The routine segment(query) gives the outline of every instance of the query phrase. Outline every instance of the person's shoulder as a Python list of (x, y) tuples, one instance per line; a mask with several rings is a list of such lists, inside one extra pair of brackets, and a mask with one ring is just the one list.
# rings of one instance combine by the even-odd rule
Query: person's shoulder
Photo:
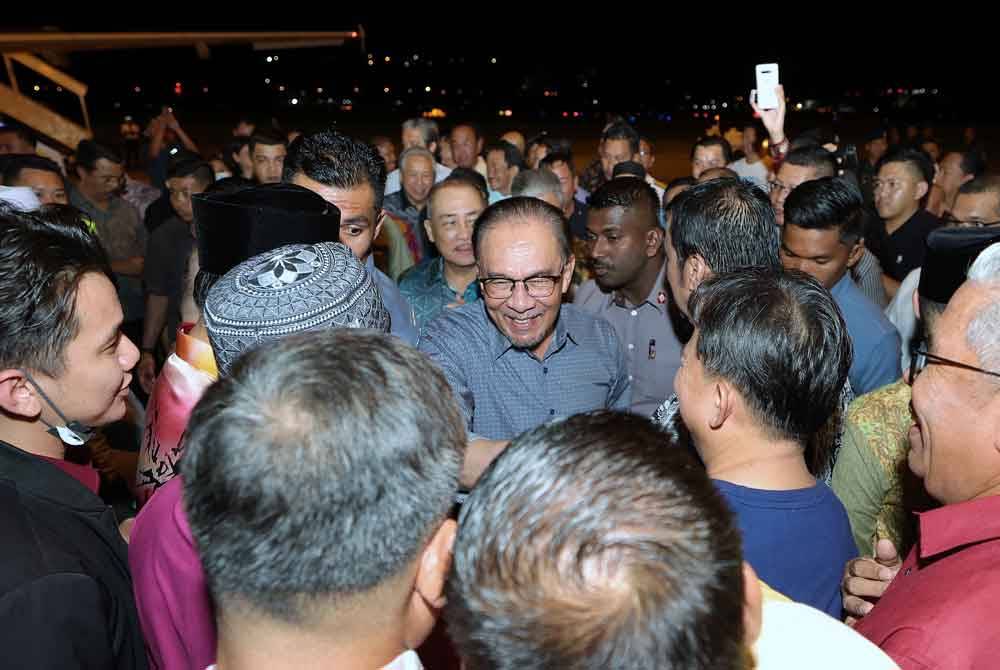
[(567, 321), (567, 325), (578, 330), (584, 330), (595, 333), (603, 334), (609, 332), (614, 333), (613, 327), (607, 319), (600, 315), (582, 307), (574, 303), (564, 303), (561, 307), (561, 317)]
[(896, 333), (895, 327), (888, 319), (883, 311), (865, 295), (849, 275), (845, 275), (846, 280), (841, 296), (841, 300), (849, 309), (845, 311), (845, 321), (849, 314), (856, 317), (850, 325), (853, 329), (862, 326), (874, 332), (880, 337), (890, 333)]
[(847, 411), (847, 420), (853, 423), (866, 423), (871, 421), (876, 417), (881, 417), (891, 414), (898, 414), (899, 407), (904, 406), (908, 408), (910, 400), (910, 386), (901, 379), (863, 395), (854, 400), (850, 405)]
[(471, 342), (482, 339), (484, 334), (494, 327), (490, 322), (484, 311), (484, 306), (480, 300), (453, 308), (443, 310), (440, 314), (425, 325), (421, 339), (454, 340), (464, 340)]

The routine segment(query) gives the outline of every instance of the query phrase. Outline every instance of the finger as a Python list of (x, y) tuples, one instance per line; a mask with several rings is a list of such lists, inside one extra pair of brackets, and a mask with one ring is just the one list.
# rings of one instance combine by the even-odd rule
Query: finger
[(868, 614), (874, 606), (869, 602), (860, 598), (850, 596), (846, 596), (843, 601), (844, 610), (852, 617), (861, 618)]
[(884, 565), (892, 566), (897, 565), (901, 562), (896, 548), (891, 540), (882, 538), (876, 544), (876, 560)]
[(848, 562), (845, 578), (852, 577), (859, 577), (867, 579), (877, 579), (879, 570), (882, 566), (874, 560), (870, 558), (859, 558)]
[(850, 577), (843, 583), (843, 590), (846, 596), (853, 596), (865, 598), (877, 598), (882, 596), (888, 587), (890, 582), (879, 580), (874, 580), (855, 577)]

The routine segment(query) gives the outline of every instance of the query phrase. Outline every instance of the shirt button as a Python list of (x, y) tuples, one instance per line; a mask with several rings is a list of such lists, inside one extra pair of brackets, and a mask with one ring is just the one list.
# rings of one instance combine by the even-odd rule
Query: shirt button
[(633, 310), (630, 312), (631, 316), (637, 316), (638, 313), (637, 310)]
[(633, 380), (633, 376), (631, 375), (628, 376), (629, 381), (632, 381)]
[(628, 349), (631, 350), (635, 349), (634, 348), (634, 344), (630, 343), (628, 345)]
[(548, 368), (547, 367), (543, 367), (543, 374), (547, 374), (548, 370)]
[(555, 414), (555, 410), (554, 409), (550, 409), (549, 414), (551, 416), (553, 416)]

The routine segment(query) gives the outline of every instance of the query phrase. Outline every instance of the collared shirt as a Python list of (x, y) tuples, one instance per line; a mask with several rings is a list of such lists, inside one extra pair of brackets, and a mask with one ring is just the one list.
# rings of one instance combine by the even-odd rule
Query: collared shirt
[(450, 305), (461, 299), (465, 303), (473, 303), (480, 298), (478, 281), (473, 279), (460, 296), (448, 283), (444, 274), (444, 258), (427, 259), (419, 265), (412, 268), (401, 277), (399, 284), (400, 293), (408, 300), (414, 312), (418, 329), (423, 329), (426, 324), (437, 316)]
[(440, 256), (435, 244), (428, 238), (424, 225), (427, 215), (426, 206), (420, 210), (409, 201), (404, 191), (400, 190), (386, 197), (383, 202), (383, 209), (395, 218), (406, 224), (408, 230), (404, 233), (415, 261), (419, 264), (424, 259)]
[(865, 248), (860, 259), (849, 271), (850, 275), (864, 296), (879, 308), (884, 309), (888, 301), (882, 281), (882, 268), (877, 258), (869, 249)]
[(39, 457), (50, 463), (72, 477), (77, 481), (83, 485), (94, 494), (97, 495), (100, 487), (100, 475), (97, 470), (90, 466), (71, 462), (63, 459), (55, 458), (44, 456)]
[(143, 274), (147, 293), (168, 298), (165, 327), (168, 338), (172, 342), (180, 324), (180, 307), (184, 286), (184, 280), (189, 258), (195, 244), (195, 240), (190, 225), (176, 216), (169, 219), (150, 234), (146, 252)]
[(471, 438), (505, 440), (544, 423), (579, 413), (603, 408), (625, 410), (630, 406), (631, 394), (626, 361), (614, 329), (606, 320), (585, 313), (573, 305), (561, 305), (553, 339), (541, 361), (527, 350), (514, 348), (509, 339), (498, 330), (487, 313), (483, 300), (444, 312), (424, 329), (419, 348), (430, 356), (444, 373), (463, 413)]
[(893, 279), (901, 282), (910, 271), (922, 266), (926, 251), (926, 241), (928, 234), (940, 225), (939, 219), (921, 207), (904, 224), (885, 239), (880, 260), (884, 272)]
[(665, 261), (650, 292), (644, 301), (637, 306), (629, 305), (620, 292), (613, 291), (603, 292), (593, 279), (585, 283), (577, 290), (574, 304), (584, 311), (607, 319), (613, 326), (619, 339), (623, 345), (632, 384), (632, 397), (631, 412), (645, 416), (651, 416), (662, 401), (673, 393), (673, 381), (680, 364), (682, 345), (674, 331), (668, 312), (669, 297), (662, 287), (666, 266)]
[(854, 354), (848, 377), (855, 392), (859, 396), (886, 385), (900, 378), (900, 344), (898, 332), (875, 305), (862, 294), (848, 274), (845, 274), (830, 291), (842, 313), (853, 345)]
[(769, 191), (768, 179), (770, 174), (766, 164), (763, 160), (759, 160), (753, 163), (749, 163), (745, 157), (737, 161), (730, 163), (727, 167), (735, 172), (744, 180), (748, 180), (766, 193)]
[[(108, 210), (104, 210), (96, 206), (77, 189), (70, 188), (70, 203), (81, 211), (95, 224), (97, 236), (109, 258), (112, 262), (145, 255), (147, 242), (146, 230), (139, 218), (138, 213), (134, 206), (116, 195), (110, 199)], [(125, 322), (135, 321), (142, 318), (144, 310), (144, 300), (142, 279), (118, 274), (118, 293), (125, 315)]]
[(384, 305), (390, 316), (391, 321), (390, 332), (412, 346), (416, 346), (418, 338), (418, 332), (413, 310), (400, 292), (394, 281), (382, 272), (375, 266), (373, 255), (369, 255), (365, 263), (366, 269), (372, 276), (381, 296)]
[(919, 541), (904, 561), (899, 572), (873, 610), (856, 624), (856, 630), (880, 647), (905, 669), (982, 670), (996, 668), (1000, 657), (1000, 636), (996, 631), (996, 606), (1000, 595), (1000, 495), (949, 505), (919, 514)]
[[(388, 174), (386, 178), (385, 195), (387, 196), (401, 191), (401, 173), (399, 167)], [(435, 161), (434, 165), (435, 179), (435, 183), (441, 182), (451, 174), (452, 169), (445, 166)]]
[(568, 220), (571, 233), (576, 240), (586, 240), (587, 236), (587, 205), (579, 199), (574, 198), (574, 209), (573, 213)]

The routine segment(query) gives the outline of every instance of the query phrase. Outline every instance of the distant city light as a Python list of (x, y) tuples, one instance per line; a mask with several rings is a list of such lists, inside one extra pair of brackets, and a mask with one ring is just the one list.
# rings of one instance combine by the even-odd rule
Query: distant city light
[(384, 87), (383, 89), (384, 93), (388, 93), (390, 92), (390, 88), (388, 87)]
[(321, 87), (319, 87), (315, 90), (318, 94), (322, 94), (324, 91), (325, 90)]
[(40, 87), (39, 85), (35, 85), (33, 88), (35, 92), (39, 92), (40, 91)]
[[(140, 93), (141, 91), (141, 87), (137, 85), (133, 89), (135, 93)], [(58, 90), (62, 90), (60, 86)]]
[(387, 63), (391, 62), (391, 57), (389, 56), (385, 56), (384, 59), (385, 62)]
[(374, 64), (374, 61), (370, 59), (368, 61), (368, 65), (371, 66), (375, 65)]
[(497, 59), (495, 57), (490, 59), (492, 64), (496, 64), (497, 63)]
[(269, 78), (265, 78), (265, 84), (269, 84), (271, 83), (271, 79)]
[(285, 90), (285, 86), (284, 85), (280, 85), (279, 87), (279, 91), (282, 92), (286, 91)]
[(266, 62), (271, 63), (273, 60), (274, 59), (270, 56), (269, 55), (266, 59)]
[(432, 86), (425, 86), (425, 92), (429, 92), (428, 93), (432, 90), (431, 87)]
[(299, 101), (298, 102), (298, 98), (292, 98), (290, 102), (291, 102), (292, 105), (297, 105)]

